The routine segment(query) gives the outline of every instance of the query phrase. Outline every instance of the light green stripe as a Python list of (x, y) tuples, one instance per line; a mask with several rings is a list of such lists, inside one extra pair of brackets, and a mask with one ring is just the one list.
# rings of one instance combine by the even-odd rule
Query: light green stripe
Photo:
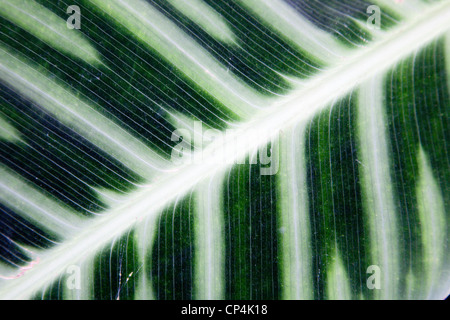
[(327, 299), (332, 300), (347, 300), (352, 299), (350, 287), (350, 282), (341, 257), (338, 251), (334, 255), (333, 260), (327, 273)]
[(222, 191), (223, 176), (219, 175), (211, 178), (201, 183), (197, 189), (196, 195), (198, 199), (195, 222), (195, 237), (196, 241), (195, 262), (195, 298), (211, 300), (224, 299), (225, 280), (224, 266), (225, 240), (224, 231)]
[(69, 209), (63, 204), (51, 199), (48, 194), (37, 189), (27, 182), (21, 177), (6, 168), (0, 167), (0, 175), (2, 179), (0, 183), (0, 201), (28, 220), (42, 229), (51, 232), (52, 235), (57, 235), (58, 237), (65, 238), (73, 234), (85, 225), (84, 220), (78, 216), (75, 212)]
[(135, 300), (155, 300), (151, 278), (152, 270), (152, 263), (149, 263), (149, 257), (151, 257), (154, 240), (157, 230), (157, 215), (153, 216), (150, 216), (143, 221), (137, 221), (137, 225), (135, 235), (136, 242), (138, 247), (137, 251), (138, 253), (139, 269), (134, 272), (139, 273), (135, 276), (138, 277), (137, 286), (135, 296)]
[(437, 282), (442, 278), (440, 273), (445, 257), (444, 252), (447, 242), (446, 230), (447, 230), (445, 214), (444, 203), (440, 188), (434, 176), (427, 156), (421, 145), (418, 152), (419, 179), (416, 190), (421, 231), (421, 236), (423, 244), (424, 264), (424, 274), (420, 277), (425, 279), (425, 288), (421, 288), (421, 292), (425, 294), (422, 298), (432, 299), (437, 297), (432, 295), (441, 284)]
[(21, 141), (20, 132), (5, 119), (0, 115), (0, 140), (16, 143), (20, 141)]
[(167, 1), (178, 10), (200, 26), (204, 30), (219, 41), (231, 44), (235, 44), (236, 40), (232, 31), (229, 27), (226, 20), (202, 0), (169, 0)]
[(396, 290), (399, 271), (398, 233), (396, 211), (393, 195), (393, 187), (390, 174), (390, 165), (388, 149), (387, 126), (383, 101), (384, 94), (383, 89), (383, 80), (381, 76), (376, 76), (361, 86), (357, 115), (359, 138), (359, 168), (362, 184), (364, 213), (369, 226), (370, 242), (370, 252), (373, 265), (379, 266), (381, 270), (381, 289), (374, 292), (377, 298), (388, 299), (397, 298)]
[(282, 259), (281, 269), (282, 279), (282, 299), (314, 299), (314, 293), (312, 279), (312, 268), (311, 264), (312, 260), (309, 210), (307, 184), (305, 150), (305, 143), (304, 139), (305, 127), (303, 123), (292, 129), (285, 131), (281, 143), (281, 148), (280, 171), (277, 176), (279, 187), (279, 193), (278, 200), (280, 204), (279, 213), (280, 228), (278, 229), (281, 234), (280, 248)]
[[(62, 19), (52, 12), (36, 2), (32, 0), (2, 0), (0, 3), (0, 15), (33, 35), (49, 45), (64, 53), (85, 61), (90, 64), (101, 64), (100, 58), (99, 54), (89, 41), (84, 38), (80, 31), (68, 28), (65, 20)], [(69, 13), (66, 18), (69, 18)]]

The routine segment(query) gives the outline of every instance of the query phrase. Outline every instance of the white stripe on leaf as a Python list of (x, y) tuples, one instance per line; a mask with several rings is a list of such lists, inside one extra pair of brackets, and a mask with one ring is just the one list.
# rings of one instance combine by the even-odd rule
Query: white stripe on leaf
[(432, 169), (427, 156), (421, 145), (418, 152), (418, 167), (419, 171), (418, 176), (419, 178), (416, 189), (417, 198), (424, 258), (424, 274), (420, 275), (420, 278), (425, 280), (425, 286), (420, 288), (421, 293), (425, 295), (419, 298), (436, 299), (440, 297), (440, 291), (437, 295), (437, 287), (445, 293), (448, 287), (442, 287), (449, 283), (439, 283), (441, 276), (440, 271), (445, 260), (445, 250), (447, 242), (447, 224), (445, 215), (444, 202), (439, 185), (433, 175)]
[(215, 176), (201, 183), (196, 190), (197, 204), (197, 209), (195, 213), (195, 237), (196, 241), (195, 262), (195, 298), (198, 299), (216, 300), (224, 298), (225, 286), (225, 273), (224, 269), (225, 257), (225, 234), (223, 216), (223, 192), (222, 188), (223, 180), (223, 175)]
[(19, 131), (5, 119), (4, 118), (4, 117), (0, 115), (0, 140), (1, 140), (9, 142), (17, 143), (21, 141), (21, 135)]
[(331, 265), (327, 271), (327, 280), (326, 284), (327, 288), (327, 299), (332, 300), (348, 300), (352, 299), (351, 291), (350, 286), (350, 282), (345, 268), (338, 250), (336, 250), (332, 259)]
[(150, 216), (144, 220), (136, 222), (135, 240), (137, 244), (138, 264), (138, 268), (135, 272), (135, 277), (138, 277), (135, 298), (137, 300), (154, 300), (155, 296), (153, 290), (153, 284), (151, 279), (152, 273), (151, 266), (152, 268), (151, 258), (153, 245), (157, 230), (157, 221), (156, 216)]
[(76, 212), (70, 209), (65, 205), (49, 197), (49, 194), (37, 189), (30, 183), (26, 182), (24, 178), (6, 168), (0, 167), (0, 175), (3, 179), (0, 183), (0, 201), (15, 211), (15, 212), (46, 231), (63, 239), (75, 234), (85, 225), (85, 220), (80, 217)]
[(399, 268), (400, 258), (398, 248), (398, 224), (397, 213), (393, 195), (394, 190), (390, 173), (390, 167), (387, 126), (385, 118), (383, 80), (382, 76), (377, 76), (368, 81), (361, 86), (359, 97), (359, 105), (357, 113), (359, 140), (359, 171), (361, 178), (361, 186), (363, 194), (363, 204), (365, 220), (368, 221), (370, 238), (370, 250), (372, 265), (378, 266), (382, 272), (381, 289), (375, 291), (376, 298), (391, 299), (397, 296), (396, 288), (399, 275)]
[(281, 269), (283, 288), (283, 299), (300, 299), (302, 300), (314, 298), (313, 282), (311, 277), (312, 273), (312, 260), (311, 229), (309, 215), (309, 206), (307, 186), (305, 150), (305, 142), (304, 138), (305, 130), (305, 124), (303, 123), (292, 129), (283, 131), (281, 142), (281, 156), (280, 171), (277, 176), (279, 185), (278, 200), (280, 204), (279, 215), (280, 225), (278, 229), (280, 236), (280, 247), (282, 259)]
[(219, 41), (229, 44), (234, 44), (236, 42), (235, 36), (225, 19), (202, 0), (185, 0), (181, 1), (177, 0), (168, 0), (169, 3), (182, 13), (201, 27), (206, 32)]

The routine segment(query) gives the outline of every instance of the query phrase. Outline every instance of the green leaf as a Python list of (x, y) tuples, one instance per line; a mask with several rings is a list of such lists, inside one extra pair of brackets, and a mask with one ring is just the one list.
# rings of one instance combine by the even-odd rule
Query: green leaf
[[(404, 2), (351, 0), (339, 1), (268, 0), (254, 1), (191, 0), (181, 1), (143, 0), (79, 0), (81, 29), (67, 27), (69, 1), (31, 0), (4, 0), (0, 5), (1, 40), (0, 49), (1, 109), (0, 118), (0, 299), (444, 299), (450, 289), (450, 262), (448, 252), (450, 158), (448, 153), (450, 90), (450, 2), (417, 0)], [(379, 30), (369, 23), (373, 5), (380, 9)]]

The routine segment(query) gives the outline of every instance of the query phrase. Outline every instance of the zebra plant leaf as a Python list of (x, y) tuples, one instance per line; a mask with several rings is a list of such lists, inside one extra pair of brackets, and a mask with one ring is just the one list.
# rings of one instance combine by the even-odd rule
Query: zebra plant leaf
[(450, 102), (450, 1), (331, 0), (233, 0), (108, 0), (1, 0), (0, 7), (1, 38), (0, 51), (1, 106), (0, 121), (0, 299), (444, 299), (450, 288), (449, 232), (450, 170), (448, 150)]

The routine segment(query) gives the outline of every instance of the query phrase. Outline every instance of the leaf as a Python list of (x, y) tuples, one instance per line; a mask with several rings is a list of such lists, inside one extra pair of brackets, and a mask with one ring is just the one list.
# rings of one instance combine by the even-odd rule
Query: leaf
[(142, 0), (78, 1), (81, 12), (81, 29), (66, 28), (68, 1), (6, 0), (0, 4), (1, 37), (0, 54), (1, 103), (0, 254), (0, 299), (441, 299), (447, 297), (450, 285), (448, 249), (449, 159), (447, 148), (450, 98), (449, 26), (450, 6), (449, 1), (374, 1), (380, 10), (380, 30), (368, 24), (371, 3), (362, 0), (328, 1), (272, 0), (252, 1), (191, 0), (179, 1)]

